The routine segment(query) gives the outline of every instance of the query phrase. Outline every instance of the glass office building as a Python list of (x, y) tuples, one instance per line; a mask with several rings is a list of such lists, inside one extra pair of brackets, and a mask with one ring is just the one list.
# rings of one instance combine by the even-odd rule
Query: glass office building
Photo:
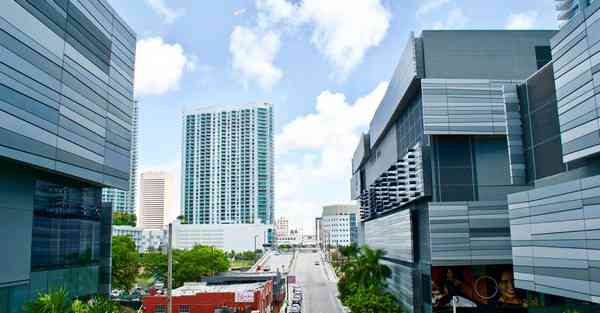
[(109, 5), (105, 0), (7, 0), (0, 3), (0, 174), (0, 245), (5, 253), (0, 260), (0, 312), (20, 312), (23, 302), (41, 293), (60, 286), (66, 287), (72, 295), (84, 297), (98, 293), (107, 294), (110, 288), (110, 265), (111, 211), (102, 201), (102, 187), (129, 189), (130, 159), (133, 106), (133, 82), (136, 35)]

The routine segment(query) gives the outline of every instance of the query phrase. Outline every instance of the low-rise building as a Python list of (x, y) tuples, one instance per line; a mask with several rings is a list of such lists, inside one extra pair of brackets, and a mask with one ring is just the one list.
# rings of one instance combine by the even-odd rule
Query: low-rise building
[[(177, 288), (172, 291), (172, 313), (204, 313), (227, 312), (245, 312), (268, 313), (272, 313), (273, 291), (271, 281), (243, 284), (219, 285), (208, 285), (205, 283), (185, 283), (184, 286)], [(167, 295), (152, 293), (143, 298), (144, 313), (163, 313), (167, 312)]]
[(318, 227), (319, 227), (318, 231), (321, 244), (330, 247), (350, 246), (358, 241), (358, 228), (359, 206), (355, 205), (331, 205), (323, 207), (322, 215), (319, 219)]
[(273, 225), (259, 224), (182, 224), (177, 220), (173, 225), (173, 244), (176, 249), (190, 249), (197, 245), (207, 245), (227, 251), (233, 251), (240, 252), (261, 249), (272, 244), (274, 228)]
[(135, 244), (137, 249), (141, 253), (146, 252), (150, 250), (161, 250), (165, 248), (167, 244), (167, 233), (165, 229), (144, 229), (126, 225), (112, 225), (112, 236), (127, 236), (131, 237)]

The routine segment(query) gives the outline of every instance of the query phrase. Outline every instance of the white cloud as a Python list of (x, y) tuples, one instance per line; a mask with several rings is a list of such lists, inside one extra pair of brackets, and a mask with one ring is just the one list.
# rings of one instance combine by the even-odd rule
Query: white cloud
[(178, 18), (185, 14), (185, 10), (181, 8), (176, 8), (178, 9), (171, 8), (166, 5), (165, 0), (146, 0), (147, 2), (154, 11), (163, 18), (165, 23), (172, 23)]
[(538, 12), (534, 11), (528, 11), (530, 12), (515, 13), (511, 13), (505, 25), (505, 29), (532, 29), (535, 25), (537, 21)]
[[(367, 95), (350, 104), (344, 94), (324, 91), (316, 98), (316, 112), (299, 117), (287, 124), (275, 138), (275, 146), (278, 153), (276, 171), (276, 208), (278, 216), (286, 216), (300, 224), (306, 231), (312, 228), (315, 218), (320, 212), (322, 206), (333, 203), (350, 203), (349, 186), (351, 171), (351, 159), (359, 139), (360, 133), (368, 128), (369, 123), (387, 88), (387, 82), (383, 82)], [(300, 155), (302, 160), (290, 160), (291, 155)]]
[(305, 0), (301, 7), (301, 18), (313, 24), (314, 28), (312, 36), (312, 41), (319, 51), (325, 55), (335, 66), (342, 78), (346, 77), (356, 65), (360, 64), (367, 50), (380, 44), (388, 30), (391, 14), (378, 0), (363, 0), (359, 1), (335, 0), (324, 1), (320, 0)]
[(429, 1), (424, 1), (418, 8), (416, 12), (416, 17), (420, 17), (429, 13), (445, 5), (450, 3), (450, 0), (427, 0)]
[(306, 26), (311, 30), (311, 42), (334, 66), (339, 77), (343, 79), (347, 77), (354, 67), (361, 63), (367, 50), (380, 44), (386, 34), (390, 24), (391, 14), (378, 0), (355, 0), (351, 1), (343, 0), (305, 0), (296, 4), (286, 0), (256, 0), (257, 18), (257, 29), (264, 31), (272, 31), (278, 28)]
[(238, 9), (234, 11), (233, 14), (235, 16), (240, 16), (244, 14), (245, 14), (246, 10), (247, 9)]
[(171, 44), (163, 42), (163, 39), (159, 37), (152, 37), (137, 41), (135, 72), (135, 88), (136, 94), (160, 95), (173, 90), (178, 90), (180, 81), (185, 71), (193, 71), (196, 65), (196, 57), (185, 54), (184, 49), (178, 44)]
[(462, 9), (458, 7), (452, 8), (454, 9), (449, 10), (446, 19), (442, 21), (438, 21), (433, 24), (433, 29), (454, 29), (461, 28), (465, 27), (469, 20), (467, 16), (464, 14)]
[(279, 34), (272, 31), (263, 31), (259, 29), (252, 29), (241, 26), (236, 26), (233, 31), (230, 37), (230, 51), (232, 55), (232, 64), (234, 71), (240, 74), (245, 84), (251, 80), (256, 80), (261, 87), (267, 89), (271, 88), (274, 84), (282, 78), (283, 72), (273, 64), (274, 58), (280, 48), (280, 41)]

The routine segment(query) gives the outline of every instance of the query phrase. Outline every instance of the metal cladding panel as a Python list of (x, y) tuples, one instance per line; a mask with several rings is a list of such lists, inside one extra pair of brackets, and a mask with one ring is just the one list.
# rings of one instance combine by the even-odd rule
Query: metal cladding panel
[(556, 91), (558, 102), (558, 111), (562, 144), (562, 156), (565, 163), (585, 158), (600, 152), (600, 117), (598, 113), (599, 105), (595, 99), (600, 91), (600, 56), (598, 46), (600, 39), (600, 6), (595, 5), (586, 10), (585, 18), (574, 19), (558, 33), (552, 41), (552, 51)]
[(452, 134), (469, 135), (507, 135), (507, 126), (506, 101), (513, 98), (506, 98), (504, 92), (504, 85), (516, 85), (519, 81), (478, 80), (472, 79), (422, 79), (424, 133), (430, 135), (448, 135)]
[(425, 70), (425, 78), (483, 79), (524, 80), (538, 69), (535, 50), (536, 46), (549, 46), (551, 37), (555, 35), (557, 31), (525, 30), (441, 30), (437, 31), (424, 30), (422, 34)]
[(413, 236), (410, 210), (406, 210), (377, 218), (364, 223), (365, 238), (366, 244), (375, 249), (383, 249), (386, 253), (385, 258), (412, 263), (414, 258), (413, 245)]
[(407, 313), (414, 312), (415, 302), (414, 292), (415, 288), (415, 271), (413, 268), (400, 264), (384, 260), (383, 259), (380, 263), (387, 266), (391, 269), (391, 277), (387, 281), (388, 287), (387, 285), (388, 291), (392, 293), (400, 303)]
[(600, 265), (600, 202), (600, 175), (574, 180), (564, 183), (536, 188), (529, 191), (508, 195), (511, 233), (513, 252), (513, 261), (515, 272), (515, 287), (531, 290), (582, 300), (600, 303)]
[(360, 182), (360, 172), (356, 172), (358, 173), (353, 174), (351, 180), (351, 198), (355, 200), (359, 198), (360, 196), (361, 189)]
[(429, 217), (431, 257), (431, 266), (474, 265), (510, 264), (512, 260), (510, 235), (508, 219), (508, 209), (505, 201), (480, 201), (476, 202), (429, 202)]
[(391, 122), (392, 117), (400, 105), (402, 100), (412, 83), (418, 76), (418, 65), (416, 40), (412, 34), (404, 50), (390, 82), (387, 90), (382, 101), (378, 107), (369, 126), (370, 146), (373, 147), (380, 139), (384, 135), (384, 131)]
[(55, 172), (97, 184), (124, 189), (128, 188), (131, 139), (131, 120), (133, 100), (133, 78), (136, 36), (104, 1), (61, 1), (59, 5), (55, 1), (6, 0), (0, 6), (0, 137), (0, 155)]
[(365, 160), (366, 157), (368, 157), (369, 149), (370, 149), (369, 142), (369, 135), (367, 134), (362, 134), (360, 138), (360, 140), (356, 149), (353, 155), (352, 162), (352, 173), (356, 173), (360, 168), (360, 167)]
[(365, 169), (366, 169), (366, 186), (372, 185), (379, 177), (398, 161), (398, 144), (396, 127), (394, 124), (383, 137), (381, 142), (371, 153)]

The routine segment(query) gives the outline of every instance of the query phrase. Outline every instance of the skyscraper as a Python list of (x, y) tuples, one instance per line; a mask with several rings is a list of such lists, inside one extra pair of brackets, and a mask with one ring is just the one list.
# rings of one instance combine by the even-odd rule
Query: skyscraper
[(61, 287), (67, 288), (71, 297), (86, 297), (98, 294), (108, 295), (111, 283), (111, 210), (102, 205), (101, 191), (103, 187), (126, 189), (129, 185), (131, 121), (136, 34), (105, 0), (20, 1), (0, 0), (0, 245), (3, 255), (0, 261), (0, 312), (21, 312), (22, 304), (42, 293)]
[(150, 171), (141, 173), (140, 186), (140, 215), (138, 219), (140, 228), (147, 229), (162, 229), (165, 224), (167, 213), (169, 208), (172, 203), (171, 188), (172, 179), (168, 173), (159, 171), (155, 172)]
[(183, 133), (182, 200), (182, 212), (188, 224), (235, 224), (254, 223), (273, 224), (273, 146), (272, 105), (267, 102), (232, 106), (212, 106), (193, 109), (184, 113)]
[(111, 206), (113, 212), (126, 212), (132, 214), (136, 213), (135, 212), (137, 185), (137, 166), (138, 158), (137, 160), (138, 147), (137, 143), (138, 131), (138, 104), (136, 100), (133, 104), (131, 115), (131, 130), (130, 165), (130, 170), (129, 187), (127, 190), (123, 190), (114, 188), (104, 188), (102, 191), (102, 202)]
[(558, 12), (557, 18), (561, 25), (565, 25), (572, 19), (579, 14), (595, 0), (556, 0), (556, 9)]

